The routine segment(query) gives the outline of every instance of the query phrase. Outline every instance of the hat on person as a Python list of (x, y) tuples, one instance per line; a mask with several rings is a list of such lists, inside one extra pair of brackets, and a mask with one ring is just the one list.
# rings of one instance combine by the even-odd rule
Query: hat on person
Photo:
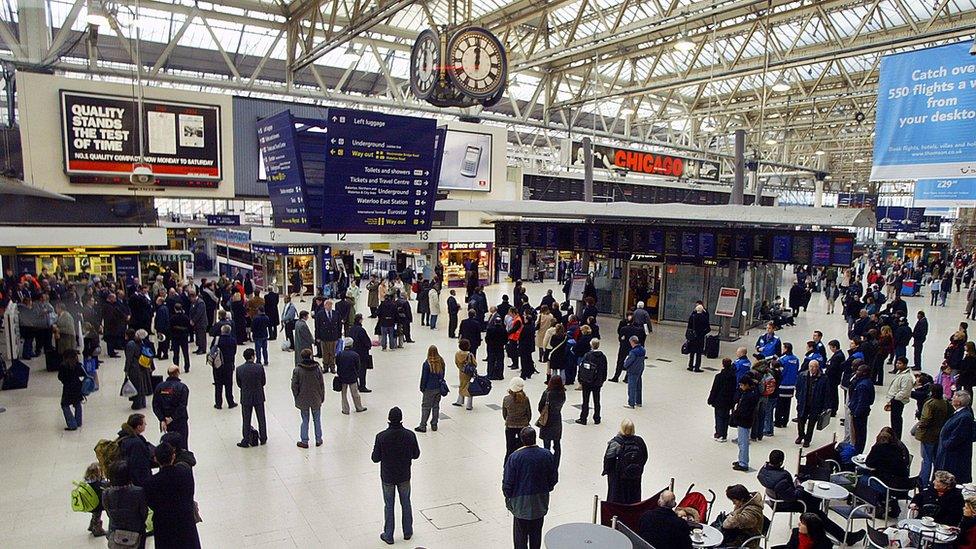
[(519, 392), (523, 391), (524, 387), (524, 382), (520, 377), (516, 377), (511, 380), (509, 390), (512, 392)]
[(399, 407), (394, 407), (390, 409), (388, 417), (388, 421), (391, 423), (401, 423), (403, 418), (402, 412)]

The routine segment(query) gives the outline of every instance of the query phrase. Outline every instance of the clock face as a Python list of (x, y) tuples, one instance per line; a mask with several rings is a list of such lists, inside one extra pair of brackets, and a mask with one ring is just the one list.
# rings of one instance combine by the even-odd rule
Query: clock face
[(423, 31), (418, 37), (412, 49), (411, 55), (410, 82), (412, 91), (420, 99), (426, 99), (430, 97), (434, 90), (440, 75), (441, 55), (439, 38), (434, 31), (429, 29)]
[(489, 31), (476, 27), (471, 27), (461, 30), (453, 36), (448, 47), (447, 71), (455, 87), (467, 95), (477, 98), (485, 98), (493, 96), (503, 88), (507, 77), (507, 64), (504, 50), (500, 42)]

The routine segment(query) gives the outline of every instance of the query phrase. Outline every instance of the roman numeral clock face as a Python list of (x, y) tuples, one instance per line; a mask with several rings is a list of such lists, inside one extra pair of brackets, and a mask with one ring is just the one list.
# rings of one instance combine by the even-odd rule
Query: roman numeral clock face
[(435, 32), (429, 29), (423, 31), (418, 37), (412, 49), (411, 55), (410, 82), (412, 90), (418, 99), (426, 99), (432, 95), (440, 75), (441, 55), (439, 38)]
[(475, 27), (461, 30), (453, 36), (447, 49), (447, 70), (452, 82), (457, 89), (470, 97), (482, 99), (495, 95), (503, 86), (507, 77), (507, 66), (504, 49), (499, 41), (488, 31)]

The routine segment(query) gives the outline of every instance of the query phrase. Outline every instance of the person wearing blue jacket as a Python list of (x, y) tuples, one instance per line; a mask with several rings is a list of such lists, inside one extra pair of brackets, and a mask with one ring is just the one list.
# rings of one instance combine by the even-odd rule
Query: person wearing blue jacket
[(646, 355), (645, 348), (641, 345), (638, 336), (631, 336), (629, 340), (631, 349), (623, 365), (627, 375), (627, 383), (628, 401), (627, 408), (642, 407), (642, 376), (644, 368), (644, 362)]
[(506, 506), (513, 516), (514, 544), (515, 549), (537, 549), (541, 547), (543, 523), (549, 507), (549, 495), (558, 481), (558, 472), (553, 454), (536, 444), (536, 431), (531, 427), (524, 427), (519, 434), (522, 447), (514, 451), (505, 462), (502, 485), (502, 489), (506, 502)]
[(746, 375), (748, 375), (752, 367), (752, 363), (747, 356), (747, 349), (744, 347), (739, 347), (736, 352), (737, 357), (733, 364), (735, 371), (736, 384), (739, 384)]
[(935, 459), (935, 471), (943, 470), (952, 473), (956, 478), (958, 484), (972, 483), (972, 460), (974, 436), (976, 432), (976, 425), (974, 425), (974, 414), (972, 408), (972, 397), (966, 390), (960, 390), (953, 393), (952, 404), (954, 411), (941, 429)]
[(787, 428), (790, 418), (790, 414), (792, 407), (792, 399), (795, 390), (800, 367), (799, 359), (793, 353), (793, 347), (791, 343), (783, 343), (784, 354), (778, 359), (782, 372), (777, 397), (774, 426), (780, 428)]
[(871, 367), (862, 363), (857, 369), (849, 398), (848, 405), (852, 421), (852, 432), (855, 449), (858, 454), (863, 453), (866, 444), (868, 419), (875, 396)]
[(780, 338), (775, 333), (775, 324), (772, 322), (767, 323), (766, 332), (757, 339), (756, 346), (756, 351), (755, 358), (760, 359), (766, 359), (782, 355), (782, 346)]
[(814, 429), (824, 411), (828, 409), (828, 392), (830, 385), (828, 378), (821, 370), (819, 361), (811, 360), (807, 370), (798, 375), (796, 387), (797, 404), (798, 436), (794, 443), (802, 444), (804, 448), (809, 448)]

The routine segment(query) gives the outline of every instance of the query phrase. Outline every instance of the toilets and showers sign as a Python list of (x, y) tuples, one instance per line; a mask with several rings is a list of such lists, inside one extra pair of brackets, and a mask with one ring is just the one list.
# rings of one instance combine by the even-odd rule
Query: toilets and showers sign
[(969, 55), (970, 41), (885, 56), (882, 60), (878, 92), (876, 138), (875, 136), (871, 180), (938, 179), (976, 177), (976, 56)]

